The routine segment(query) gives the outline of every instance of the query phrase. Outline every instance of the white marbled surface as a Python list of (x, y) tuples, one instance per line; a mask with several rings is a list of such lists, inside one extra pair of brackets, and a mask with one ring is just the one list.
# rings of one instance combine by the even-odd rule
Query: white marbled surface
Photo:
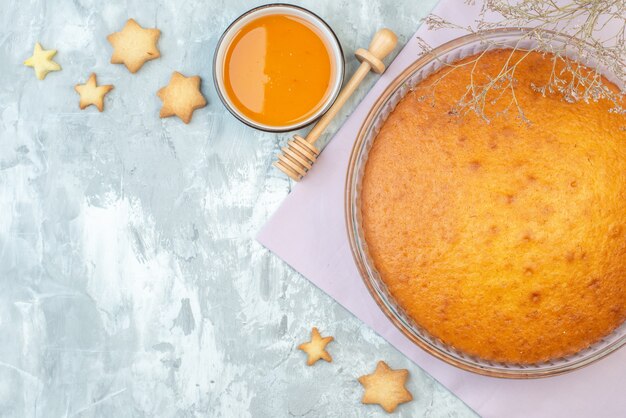
[[(355, 378), (372, 371), (378, 359), (411, 371), (409, 386), (416, 400), (398, 408), (397, 417), (470, 417), (475, 415), (461, 402), (354, 317), (252, 239), (259, 228), (288, 193), (292, 184), (270, 164), (287, 136), (257, 132), (236, 121), (219, 102), (211, 80), (211, 58), (216, 41), (229, 22), (260, 1), (194, 1), (1, 0), (0, 19), (0, 417), (279, 417), (288, 416), (333, 417), (385, 416), (378, 407), (360, 405), (362, 390)], [(377, 27), (393, 27), (404, 43), (437, 0), (379, 0), (357, 1), (310, 0), (299, 3), (327, 19), (342, 41), (350, 74), (356, 66), (351, 52), (367, 43)], [(128, 17), (163, 31), (159, 44), (162, 56), (132, 75), (123, 66), (109, 64), (111, 49), (105, 35), (120, 29)], [(208, 106), (196, 112), (190, 125), (157, 116), (160, 103), (155, 94), (175, 70), (201, 76)], [(314, 325), (337, 339), (328, 347), (336, 361), (305, 367), (305, 355), (296, 349)], [(116, 85), (107, 97), (104, 114), (92, 107), (81, 112), (73, 85), (84, 82), (93, 70), (101, 83)], [(46, 48), (59, 50), (56, 60), (64, 69), (38, 82), (32, 69), (22, 66), (37, 40)], [(365, 91), (361, 91), (331, 128), (336, 129)]]

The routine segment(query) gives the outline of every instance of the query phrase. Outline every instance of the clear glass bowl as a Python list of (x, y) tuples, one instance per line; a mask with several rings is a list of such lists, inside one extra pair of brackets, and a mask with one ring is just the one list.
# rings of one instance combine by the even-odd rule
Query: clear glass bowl
[[(280, 3), (272, 3), (256, 7), (246, 12), (233, 21), (218, 40), (213, 59), (213, 79), (219, 98), (230, 113), (244, 123), (253, 128), (269, 132), (284, 132), (296, 130), (313, 123), (329, 110), (340, 93), (344, 77), (345, 63), (342, 48), (338, 38), (328, 24), (320, 17), (307, 9), (295, 5)], [(305, 119), (296, 123), (281, 125), (269, 125), (261, 123), (247, 116), (237, 108), (227, 93), (224, 83), (224, 64), (227, 50), (237, 33), (246, 25), (256, 19), (269, 15), (283, 15), (296, 17), (305, 21), (317, 29), (319, 35), (330, 49), (332, 67), (331, 90), (317, 109)]]
[[(432, 336), (411, 319), (396, 303), (386, 288), (369, 256), (361, 225), (360, 200), (361, 183), (369, 152), (380, 129), (389, 115), (402, 98), (423, 79), (443, 66), (490, 48), (510, 48), (527, 49), (536, 47), (535, 41), (526, 37), (528, 29), (511, 29), (505, 28), (461, 37), (442, 45), (417, 59), (390, 84), (374, 104), (360, 129), (352, 153), (348, 169), (345, 192), (345, 212), (351, 249), (357, 266), (366, 285), (379, 307), (402, 333), (417, 345), (439, 359), (465, 370), (494, 377), (511, 378), (532, 378), (552, 376), (575, 370), (598, 360), (616, 350), (626, 343), (626, 323), (593, 345), (575, 354), (536, 364), (518, 364), (489, 361), (466, 354)], [(546, 31), (551, 46), (572, 45), (572, 37)], [(594, 65), (590, 60), (591, 54), (587, 49), (580, 58), (576, 48), (572, 47), (566, 51), (570, 57), (588, 65)]]

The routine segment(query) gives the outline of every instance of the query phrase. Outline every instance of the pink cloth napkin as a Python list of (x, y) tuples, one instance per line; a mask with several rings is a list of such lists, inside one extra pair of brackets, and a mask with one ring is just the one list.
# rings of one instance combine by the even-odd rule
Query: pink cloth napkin
[[(618, 417), (626, 417), (626, 348), (590, 366), (562, 376), (531, 380), (510, 380), (485, 377), (457, 369), (427, 354), (401, 334), (380, 310), (368, 292), (359, 275), (349, 247), (344, 216), (344, 186), (349, 156), (358, 131), (371, 106), (387, 85), (422, 53), (416, 38), (420, 37), (435, 46), (464, 34), (457, 30), (444, 30), (430, 31), (423, 24), (330, 142), (309, 174), (293, 191), (259, 233), (257, 240), (327, 293), (449, 389), (479, 414), (486, 417)], [(478, 13), (478, 7), (465, 5), (459, 0), (442, 0), (433, 12), (462, 25), (471, 25)]]

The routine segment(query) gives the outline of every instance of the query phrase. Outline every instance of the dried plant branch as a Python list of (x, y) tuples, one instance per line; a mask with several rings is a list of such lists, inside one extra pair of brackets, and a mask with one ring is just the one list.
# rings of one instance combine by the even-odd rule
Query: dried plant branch
[[(516, 83), (515, 72), (520, 62), (532, 51), (549, 52), (553, 62), (552, 71), (547, 82), (534, 84), (532, 88), (544, 95), (558, 93), (569, 102), (607, 100), (612, 103), (612, 112), (626, 114), (624, 106), (624, 96), (626, 84), (626, 0), (574, 0), (561, 4), (553, 0), (484, 0), (480, 10), (479, 17), (474, 26), (464, 27), (435, 15), (428, 16), (424, 22), (431, 29), (452, 28), (480, 35), (486, 31), (505, 27), (522, 28), (531, 27), (514, 46), (500, 44), (494, 40), (483, 38), (487, 49), (507, 47), (511, 49), (511, 54), (500, 72), (484, 81), (478, 82), (474, 76), (478, 62), (484, 57), (484, 52), (461, 64), (442, 64), (451, 68), (432, 84), (432, 99), (434, 100), (437, 87), (450, 72), (461, 67), (471, 66), (470, 83), (454, 111), (460, 114), (471, 110), (489, 122), (487, 106), (505, 97), (510, 97), (510, 101), (499, 114), (505, 113), (512, 108), (517, 109), (517, 116), (523, 121), (528, 121), (516, 98), (515, 91)], [(611, 89), (603, 80), (603, 74), (611, 77), (611, 81), (616, 83), (620, 90)], [(600, 32), (610, 27), (616, 27), (615, 33), (600, 39)], [(516, 51), (526, 51), (522, 59), (512, 60)], [(432, 50), (426, 42), (419, 40), (426, 52)], [(531, 49), (521, 49), (522, 42), (533, 44)], [(495, 13), (500, 16), (500, 20), (487, 19)], [(566, 42), (555, 40), (563, 38), (562, 33), (569, 35)], [(474, 0), (468, 0), (467, 4), (474, 5)]]

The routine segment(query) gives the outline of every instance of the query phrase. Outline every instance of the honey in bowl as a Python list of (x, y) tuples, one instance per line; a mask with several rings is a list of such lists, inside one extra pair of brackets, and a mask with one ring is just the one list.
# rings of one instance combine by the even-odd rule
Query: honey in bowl
[(325, 105), (332, 93), (337, 71), (331, 48), (325, 40), (319, 29), (304, 19), (294, 15), (280, 14), (271, 14), (256, 18), (243, 26), (235, 35), (226, 50), (224, 61), (223, 76), (225, 93), (236, 109), (246, 117), (260, 124), (272, 127), (296, 125), (309, 119)]

